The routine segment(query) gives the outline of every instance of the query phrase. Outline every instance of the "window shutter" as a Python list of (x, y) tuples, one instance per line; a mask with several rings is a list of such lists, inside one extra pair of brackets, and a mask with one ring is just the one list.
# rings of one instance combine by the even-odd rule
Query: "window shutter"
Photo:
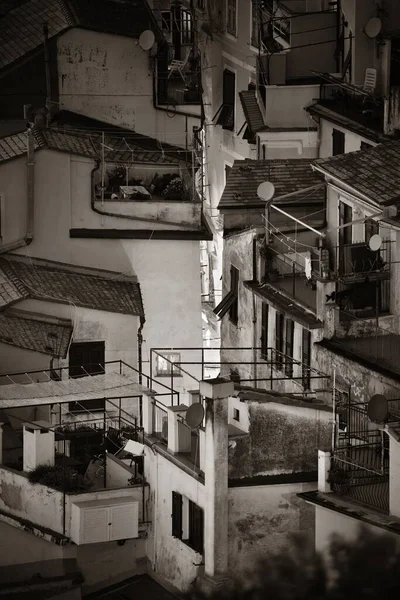
[(293, 363), (291, 359), (293, 358), (294, 334), (294, 321), (287, 319), (286, 324), (285, 354), (290, 359), (286, 361), (285, 370), (286, 375), (289, 377), (293, 377)]
[(302, 381), (304, 389), (310, 389), (310, 385), (311, 381), (310, 376), (311, 354), (311, 332), (303, 328), (302, 337)]
[(268, 348), (268, 330), (269, 310), (269, 306), (267, 303), (263, 303), (262, 306), (261, 332), (261, 357), (267, 360)]
[(204, 549), (204, 510), (194, 503), (189, 500), (189, 542), (192, 548), (199, 553), (202, 554)]
[(182, 508), (183, 504), (182, 499), (182, 495), (178, 493), (173, 491), (172, 494), (172, 536), (177, 538), (182, 539)]

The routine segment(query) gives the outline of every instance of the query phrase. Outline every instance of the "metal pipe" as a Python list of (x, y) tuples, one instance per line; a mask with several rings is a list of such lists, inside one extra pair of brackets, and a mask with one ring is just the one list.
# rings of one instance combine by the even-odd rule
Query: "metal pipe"
[(43, 27), (43, 41), (45, 64), (45, 70), (46, 92), (46, 110), (47, 108), (46, 121), (47, 127), (51, 126), (50, 125), (51, 119), (51, 86), (50, 67), (48, 45), (48, 24), (44, 22)]
[(284, 211), (275, 205), (271, 203), (271, 208), (273, 208), (287, 217), (298, 223), (304, 227), (310, 230), (316, 234), (322, 237), (325, 237), (325, 234), (320, 232), (308, 225), (302, 221), (294, 217), (288, 213)]
[(27, 152), (27, 222), (26, 245), (30, 244), (33, 240), (34, 220), (34, 136), (32, 128), (28, 128), (27, 135), (28, 135)]

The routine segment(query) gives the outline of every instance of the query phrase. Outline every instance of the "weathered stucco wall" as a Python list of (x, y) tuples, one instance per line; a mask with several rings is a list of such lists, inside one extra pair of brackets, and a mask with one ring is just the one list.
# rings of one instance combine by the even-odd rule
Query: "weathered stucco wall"
[(248, 436), (236, 440), (236, 446), (229, 449), (229, 479), (253, 478), (262, 475), (275, 475), (279, 474), (317, 471), (317, 451), (328, 446), (331, 439), (331, 411), (286, 404), (269, 402), (261, 403), (247, 401), (250, 418), (249, 432)]
[(229, 488), (229, 571), (237, 574), (255, 567), (258, 559), (280, 550), (288, 543), (290, 535), (300, 532), (313, 539), (314, 535), (314, 508), (308, 505), (304, 501), (297, 497), (297, 493), (315, 489), (316, 483), (292, 483), (272, 485)]
[(368, 402), (371, 397), (375, 394), (383, 394), (390, 398), (398, 398), (398, 383), (384, 376), (361, 365), (320, 346), (316, 346), (316, 359), (317, 367), (332, 375), (335, 370), (336, 374), (336, 385), (346, 390), (350, 388), (352, 402)]
[(58, 70), (60, 107), (66, 109), (147, 135), (175, 145), (185, 146), (186, 119), (190, 143), (193, 126), (200, 126), (200, 117), (177, 115), (171, 118), (170, 112), (156, 110), (153, 105), (153, 62), (148, 52), (144, 52), (135, 39), (75, 28), (74, 27), (58, 38)]
[(183, 592), (197, 576), (202, 567), (198, 566), (202, 561), (201, 556), (179, 539), (172, 537), (172, 492), (177, 491), (203, 508), (205, 504), (205, 488), (201, 483), (158, 453), (154, 453), (150, 448), (146, 447), (145, 452), (145, 476), (150, 485), (153, 510), (147, 545), (147, 553), (153, 570), (161, 577)]

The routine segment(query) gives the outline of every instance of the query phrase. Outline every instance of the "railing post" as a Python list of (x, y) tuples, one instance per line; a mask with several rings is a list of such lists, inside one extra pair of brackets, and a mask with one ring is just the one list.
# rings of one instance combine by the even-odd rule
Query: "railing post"
[(202, 372), (201, 370), (202, 375), (201, 377), (203, 381), (204, 377), (204, 348), (203, 346), (201, 350), (202, 358)]

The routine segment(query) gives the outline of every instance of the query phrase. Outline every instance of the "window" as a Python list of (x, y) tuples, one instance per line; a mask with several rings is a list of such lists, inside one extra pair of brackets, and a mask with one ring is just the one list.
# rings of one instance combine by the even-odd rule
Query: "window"
[(235, 408), (233, 410), (233, 420), (237, 421), (238, 423), (240, 420), (240, 414), (239, 409)]
[(237, 31), (237, 0), (227, 0), (227, 32), (236, 37)]
[(204, 549), (204, 511), (196, 504), (184, 496), (174, 491), (172, 493), (172, 536), (181, 540), (197, 552), (202, 554)]
[(370, 149), (374, 147), (373, 145), (364, 141), (361, 141), (360, 150), (366, 150)]
[(333, 129), (332, 134), (332, 155), (334, 156), (342, 154), (346, 153), (345, 152), (345, 135), (343, 132), (336, 129)]
[[(105, 343), (102, 341), (100, 342), (72, 343), (69, 352), (69, 376), (72, 378), (77, 378), (89, 375), (93, 376), (104, 373), (105, 357)], [(95, 410), (104, 410), (105, 404), (104, 399), (95, 399), (78, 402), (73, 402), (69, 403), (69, 410), (72, 412), (83, 412)]]
[(230, 321), (236, 325), (238, 322), (238, 297), (239, 275), (239, 270), (231, 264), (231, 291), (235, 296), (235, 300), (232, 304), (229, 310), (229, 317)]
[(275, 334), (276, 364), (277, 368), (281, 368), (283, 364), (284, 335), (284, 330), (285, 318), (282, 313), (276, 312), (275, 325)]
[[(347, 204), (343, 202), (339, 202), (339, 225), (342, 226), (346, 224), (351, 223), (353, 219), (352, 216), (352, 207)], [(352, 243), (352, 225), (339, 229), (339, 246), (350, 244)]]
[(225, 184), (227, 183), (230, 172), (231, 172), (232, 166), (225, 164)]
[(156, 355), (156, 376), (171, 376), (171, 374), (174, 376), (181, 376), (179, 365), (175, 365), (174, 363), (179, 363), (181, 359), (180, 353), (163, 353), (164, 356)]
[(379, 223), (373, 219), (368, 218), (365, 222), (364, 224), (365, 230), (365, 243), (368, 243), (370, 239), (373, 235), (379, 234)]
[(269, 305), (266, 303), (262, 303), (261, 326), (261, 358), (267, 361), (268, 355), (268, 331), (269, 309)]
[(236, 81), (235, 73), (227, 69), (225, 69), (223, 73), (223, 101), (221, 107), (217, 112), (218, 116), (217, 124), (228, 130), (233, 130), (234, 128), (235, 99)]
[(204, 10), (205, 8), (205, 0), (197, 0), (197, 5), (200, 10)]
[(294, 322), (288, 318), (286, 322), (285, 341), (285, 353), (287, 357), (285, 364), (285, 374), (289, 377), (293, 377), (293, 360), (294, 334)]
[(302, 334), (302, 384), (305, 390), (310, 390), (311, 378), (310, 366), (311, 364), (311, 333), (309, 330), (303, 329)]
[(231, 264), (231, 273), (230, 290), (218, 305), (215, 307), (213, 312), (222, 319), (229, 311), (229, 317), (231, 321), (236, 325), (238, 321), (238, 298), (239, 276), (239, 270)]
[(181, 21), (180, 25), (181, 25), (180, 29), (181, 33), (181, 41), (182, 45), (188, 45), (192, 44), (193, 40), (193, 35), (192, 16), (190, 11), (182, 9), (181, 12)]
[(257, 48), (259, 44), (259, 30), (260, 26), (259, 19), (259, 13), (258, 0), (251, 0), (251, 45)]

